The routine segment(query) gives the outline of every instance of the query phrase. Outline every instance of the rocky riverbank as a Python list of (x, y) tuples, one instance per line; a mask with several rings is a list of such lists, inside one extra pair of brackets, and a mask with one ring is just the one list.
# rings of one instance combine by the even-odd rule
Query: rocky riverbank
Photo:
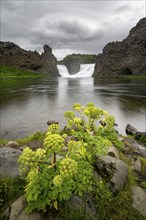
[[(37, 132), (27, 138), (16, 141), (9, 141), (1, 142), (0, 155), (0, 167), (1, 187), (0, 191), (1, 197), (1, 209), (2, 213), (1, 218), (12, 220), (18, 219), (24, 220), (35, 219), (41, 220), (46, 219), (50, 220), (57, 219), (55, 220), (71, 219), (71, 214), (75, 220), (79, 216), (83, 219), (92, 219), (90, 220), (99, 219), (125, 219), (125, 215), (128, 220), (135, 219), (144, 220), (146, 216), (145, 203), (146, 205), (146, 149), (144, 145), (146, 136), (145, 133), (141, 133), (143, 143), (138, 142), (135, 139), (136, 134), (140, 133), (130, 125), (127, 125), (126, 131), (133, 135), (124, 137), (119, 134), (119, 139), (123, 144), (123, 148), (118, 148), (113, 145), (108, 150), (106, 155), (102, 156), (97, 156), (94, 162), (94, 176), (96, 181), (98, 182), (97, 187), (97, 195), (91, 194), (84, 195), (85, 197), (74, 196), (63, 206), (60, 204), (59, 210), (50, 210), (49, 215), (45, 215), (41, 212), (34, 212), (28, 216), (25, 212), (26, 200), (23, 190), (25, 183), (20, 179), (19, 181), (19, 170), (17, 160), (27, 146), (28, 147), (35, 151), (39, 148), (43, 148), (43, 141), (45, 134)], [(17, 191), (17, 193), (12, 195), (11, 201), (6, 200), (12, 194), (12, 190)], [(102, 204), (103, 201), (105, 207), (95, 205), (97, 201)], [(101, 208), (104, 213), (105, 218), (101, 218)], [(58, 160), (62, 159), (59, 155), (57, 159)], [(106, 186), (102, 184), (106, 182)], [(100, 190), (102, 190), (102, 196), (100, 191)], [(10, 177), (11, 181), (8, 181)], [(107, 218), (109, 214), (110, 218)], [(14, 187), (17, 186), (17, 189)]]

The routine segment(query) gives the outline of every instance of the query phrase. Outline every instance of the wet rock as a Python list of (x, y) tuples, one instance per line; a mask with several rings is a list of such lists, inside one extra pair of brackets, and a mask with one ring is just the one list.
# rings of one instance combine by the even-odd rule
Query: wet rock
[(113, 174), (108, 183), (108, 185), (112, 192), (117, 193), (117, 192), (122, 190), (124, 187), (126, 183), (128, 174), (128, 168), (126, 164), (121, 160), (107, 155), (105, 156), (100, 156), (99, 159), (104, 162), (105, 168), (106, 166), (109, 170), (109, 165), (112, 165), (114, 167), (114, 171)]
[(134, 208), (145, 217), (146, 217), (146, 193), (142, 188), (137, 186), (134, 186), (131, 188), (132, 192), (132, 198), (133, 202), (132, 204), (133, 208)]
[(50, 119), (47, 123), (48, 125), (55, 124), (59, 124), (59, 121), (51, 120)]
[(127, 124), (126, 129), (127, 130), (125, 130), (127, 135), (135, 135), (138, 131), (136, 128), (129, 124)]
[(0, 176), (3, 177), (10, 177), (14, 178), (19, 176), (18, 162), (17, 162), (19, 157), (21, 154), (21, 150), (7, 147), (3, 147), (1, 148), (0, 149)]

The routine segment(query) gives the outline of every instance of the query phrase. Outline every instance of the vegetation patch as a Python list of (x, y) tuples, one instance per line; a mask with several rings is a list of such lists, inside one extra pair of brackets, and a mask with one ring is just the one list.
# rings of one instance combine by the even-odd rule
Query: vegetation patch
[(3, 80), (1, 79), (5, 80), (18, 79), (27, 79), (40, 78), (44, 78), (48, 76), (49, 75), (45, 74), (34, 73), (30, 71), (17, 69), (13, 67), (8, 66), (4, 66), (0, 65), (0, 79)]
[[(14, 179), (9, 177), (10, 178), (2, 177), (4, 178), (0, 178), (0, 213), (10, 206), (12, 202), (13, 202), (23, 194), (24, 194), (25, 181), (18, 178)], [(0, 216), (1, 218), (1, 214)]]

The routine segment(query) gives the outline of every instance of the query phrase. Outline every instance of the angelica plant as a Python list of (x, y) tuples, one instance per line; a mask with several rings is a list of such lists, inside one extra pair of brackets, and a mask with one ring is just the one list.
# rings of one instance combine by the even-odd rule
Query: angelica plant
[[(58, 210), (58, 205), (61, 200), (66, 201), (71, 198), (73, 194), (82, 195), (93, 190), (93, 164), (94, 156), (106, 154), (108, 147), (112, 145), (114, 141), (117, 141), (117, 136), (114, 128), (115, 118), (111, 116), (107, 112), (99, 108), (96, 108), (94, 104), (90, 102), (86, 106), (82, 106), (78, 103), (73, 104), (73, 111), (68, 111), (64, 114), (66, 121), (66, 129), (61, 131), (59, 124), (51, 124), (48, 128), (45, 139), (44, 138), (43, 148), (32, 151), (29, 147), (25, 148), (22, 154), (19, 158), (19, 167), (21, 176), (26, 179), (27, 184), (25, 189), (28, 206), (26, 211), (31, 212), (36, 209), (46, 211), (48, 207), (54, 207)], [(59, 154), (61, 159), (56, 159)], [(64, 151), (65, 147), (67, 151)]]

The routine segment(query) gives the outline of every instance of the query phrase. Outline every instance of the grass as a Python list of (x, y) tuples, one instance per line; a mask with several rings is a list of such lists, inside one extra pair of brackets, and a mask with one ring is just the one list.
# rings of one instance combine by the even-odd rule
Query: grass
[(45, 134), (41, 132), (38, 131), (24, 138), (16, 140), (20, 145), (25, 145), (31, 141), (37, 140), (41, 140), (39, 141), (44, 140), (45, 136)]
[(5, 66), (0, 65), (0, 79), (3, 80), (19, 79), (26, 79), (45, 78), (49, 75), (45, 74), (33, 73), (33, 72), (25, 70), (20, 70), (13, 67)]
[[(20, 139), (14, 140), (17, 142), (22, 146), (23, 145), (27, 145), (29, 142), (34, 141), (40, 141), (44, 140), (45, 136), (45, 133), (43, 133), (39, 131), (38, 131), (36, 132), (35, 132), (26, 137)], [(2, 146), (8, 143), (10, 140), (0, 139), (0, 146)]]
[(121, 77), (123, 78), (136, 79), (146, 79), (146, 75), (126, 75), (128, 76), (125, 75)]
[(2, 146), (6, 144), (9, 140), (0, 139), (0, 146)]
[(0, 178), (0, 219), (2, 218), (2, 214), (5, 209), (6, 211), (6, 208), (10, 207), (10, 206), (12, 203), (13, 202), (22, 195), (24, 194), (25, 181), (18, 178), (14, 179), (9, 177), (2, 177), (4, 178)]
[(107, 190), (103, 190), (100, 192), (102, 196), (102, 200), (104, 201), (104, 196), (105, 198), (105, 205), (104, 203), (102, 208), (102, 204), (100, 201), (100, 197), (99, 200), (97, 203), (97, 209), (100, 210), (100, 214), (99, 219), (102, 220), (145, 220), (145, 218), (132, 207), (132, 200), (131, 187), (137, 185), (137, 179), (136, 175), (133, 170), (129, 169), (127, 183), (124, 189), (115, 196), (111, 194), (111, 196), (106, 199), (108, 194), (109, 194), (108, 189)]

